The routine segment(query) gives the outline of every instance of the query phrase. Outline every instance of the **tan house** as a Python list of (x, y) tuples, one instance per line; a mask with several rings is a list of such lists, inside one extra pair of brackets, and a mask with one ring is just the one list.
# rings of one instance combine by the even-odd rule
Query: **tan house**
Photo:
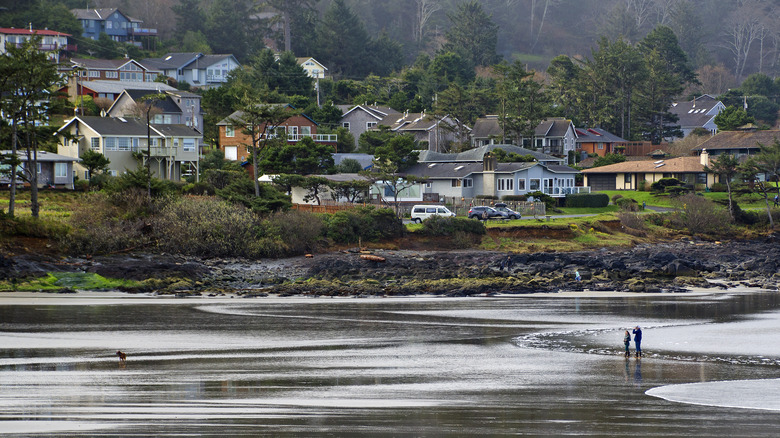
[[(178, 181), (186, 174), (198, 174), (199, 160), (198, 145), (203, 135), (193, 128), (183, 125), (165, 125), (151, 124), (148, 129), (144, 120), (119, 117), (115, 118), (87, 116), (76, 116), (69, 120), (57, 131), (59, 140), (58, 153), (69, 157), (78, 158), (89, 149), (100, 153), (110, 160), (108, 173), (115, 176), (130, 170), (134, 170), (141, 164), (145, 164), (146, 157), (138, 158), (138, 152), (145, 153), (149, 150), (151, 157), (151, 171), (156, 178)], [(73, 166), (77, 177), (87, 179), (89, 176), (86, 169), (78, 163)], [(147, 131), (151, 139), (151, 146), (147, 141)]]
[(306, 72), (309, 76), (316, 79), (320, 79), (325, 78), (326, 73), (328, 69), (325, 66), (315, 59), (311, 57), (297, 57), (297, 62)]
[(584, 177), (584, 185), (590, 187), (592, 191), (615, 190), (636, 190), (643, 180), (649, 185), (663, 178), (676, 178), (688, 185), (702, 184), (709, 188), (716, 180), (716, 176), (705, 171), (704, 166), (709, 163), (709, 155), (705, 153), (700, 156), (691, 156), (659, 160), (627, 161), (605, 166), (582, 170)]

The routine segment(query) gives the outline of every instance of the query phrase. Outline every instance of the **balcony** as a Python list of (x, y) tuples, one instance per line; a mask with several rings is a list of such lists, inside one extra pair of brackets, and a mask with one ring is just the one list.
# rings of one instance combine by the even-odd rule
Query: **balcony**
[(128, 35), (133, 36), (157, 36), (157, 29), (149, 28), (132, 28), (132, 27), (127, 29), (128, 31)]
[[(337, 134), (287, 134), (286, 136), (288, 142), (296, 142), (306, 137), (311, 137), (315, 142), (320, 143), (337, 143)], [(269, 139), (278, 138), (277, 134), (267, 134), (263, 136), (262, 135), (261, 139)]]
[[(176, 156), (177, 148), (171, 147), (166, 147), (152, 146), (150, 149), (150, 153), (152, 157), (169, 157)], [(142, 153), (140, 154), (146, 155), (147, 149), (145, 146), (133, 147), (133, 152)]]
[(590, 193), (591, 187), (588, 186), (584, 187), (546, 187), (541, 191), (545, 194), (555, 197), (564, 197), (569, 194)]

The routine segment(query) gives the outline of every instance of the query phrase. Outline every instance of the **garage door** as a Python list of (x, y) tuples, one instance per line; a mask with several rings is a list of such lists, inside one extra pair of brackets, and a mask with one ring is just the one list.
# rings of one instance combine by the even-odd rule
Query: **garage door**
[(588, 176), (588, 183), (591, 188), (592, 192), (598, 191), (609, 190), (616, 190), (616, 178), (614, 174), (593, 174)]

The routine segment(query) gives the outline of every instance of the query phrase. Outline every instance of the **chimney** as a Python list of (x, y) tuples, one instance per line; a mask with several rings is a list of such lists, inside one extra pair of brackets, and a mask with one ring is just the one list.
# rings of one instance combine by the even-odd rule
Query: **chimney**
[(483, 157), (483, 194), (493, 196), (496, 192), (496, 187), (495, 174), (497, 159), (492, 153), (488, 152)]
[(710, 161), (709, 154), (706, 149), (702, 149), (700, 156), (700, 165), (709, 167), (710, 165)]

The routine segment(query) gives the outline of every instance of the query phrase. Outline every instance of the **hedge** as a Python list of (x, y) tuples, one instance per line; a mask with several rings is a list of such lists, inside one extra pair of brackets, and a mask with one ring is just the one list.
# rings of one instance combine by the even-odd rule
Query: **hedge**
[(583, 193), (579, 194), (575, 194), (569, 195), (565, 198), (567, 207), (581, 207), (598, 208), (607, 207), (610, 200), (608, 195), (603, 193), (598, 193), (594, 194), (588, 193)]

